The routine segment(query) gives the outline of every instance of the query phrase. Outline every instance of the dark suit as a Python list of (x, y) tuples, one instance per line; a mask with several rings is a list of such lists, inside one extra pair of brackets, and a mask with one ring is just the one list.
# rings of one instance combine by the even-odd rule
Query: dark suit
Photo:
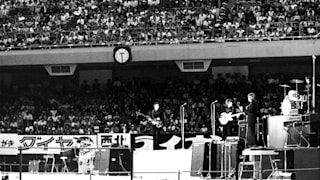
[(248, 124), (247, 133), (247, 145), (250, 146), (256, 145), (256, 139), (255, 130), (256, 122), (258, 115), (258, 111), (259, 111), (257, 102), (254, 100), (246, 107), (247, 121), (247, 126)]
[[(157, 125), (152, 125), (152, 132), (154, 139), (154, 149), (159, 149), (159, 139), (160, 133), (162, 128), (159, 128), (155, 126)], [(151, 118), (154, 119), (160, 118), (160, 121), (163, 121), (164, 117), (163, 116), (163, 112), (159, 109), (158, 111), (152, 110), (151, 114)]]

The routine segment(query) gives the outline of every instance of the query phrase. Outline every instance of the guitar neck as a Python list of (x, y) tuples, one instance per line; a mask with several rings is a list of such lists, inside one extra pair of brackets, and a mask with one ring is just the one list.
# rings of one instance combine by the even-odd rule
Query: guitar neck
[(141, 116), (148, 119), (149, 118), (151, 117), (149, 116), (139, 112), (136, 113), (138, 114), (136, 115)]
[(139, 115), (145, 118), (149, 118), (149, 116), (142, 114)]
[(242, 113), (240, 113), (232, 114), (231, 117), (234, 117), (245, 113), (240, 112)]

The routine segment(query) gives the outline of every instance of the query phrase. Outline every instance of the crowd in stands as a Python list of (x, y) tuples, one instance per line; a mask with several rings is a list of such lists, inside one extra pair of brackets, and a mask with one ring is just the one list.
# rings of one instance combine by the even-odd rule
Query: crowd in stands
[(219, 75), (215, 79), (195, 80), (189, 83), (178, 80), (169, 79), (164, 83), (152, 84), (148, 82), (137, 81), (124, 83), (119, 80), (109, 80), (106, 84), (101, 83), (97, 80), (90, 86), (85, 79), (80, 85), (73, 81), (64, 84), (45, 81), (41, 84), (34, 84), (23, 88), (16, 85), (6, 86), (1, 83), (0, 87), (0, 132), (3, 133), (7, 132), (25, 134), (85, 134), (108, 133), (152, 133), (152, 124), (141, 116), (137, 115), (136, 111), (149, 115), (151, 114), (152, 106), (154, 102), (159, 102), (164, 115), (163, 126), (160, 133), (179, 133), (181, 125), (179, 110), (180, 106), (186, 102), (185, 111), (185, 132), (192, 133), (202, 133), (211, 132), (210, 103), (215, 100), (220, 100), (216, 105), (217, 110), (221, 107), (225, 99), (230, 98), (244, 106), (248, 104), (246, 95), (251, 91), (256, 92), (260, 105), (260, 110), (261, 116), (280, 114), (280, 103), (283, 99), (282, 90), (279, 86), (279, 82), (283, 82), (284, 78), (274, 74), (258, 76), (248, 81), (246, 77), (239, 74), (226, 74), (225, 76)]
[(235, 0), (223, 1), (206, 0), (202, 1), (182, 0), (171, 1), (167, 0), (9, 0), (0, 0), (0, 11), (0, 49), (7, 50), (16, 47), (43, 47), (47, 45), (51, 47), (65, 45), (91, 45), (95, 44), (104, 45), (118, 44), (139, 45), (159, 43), (174, 44), (188, 42), (222, 42), (232, 39), (254, 38), (261, 40), (278, 40), (283, 38), (307, 36), (316, 37), (319, 31), (320, 23), (320, 0), (299, 0), (239, 1)]

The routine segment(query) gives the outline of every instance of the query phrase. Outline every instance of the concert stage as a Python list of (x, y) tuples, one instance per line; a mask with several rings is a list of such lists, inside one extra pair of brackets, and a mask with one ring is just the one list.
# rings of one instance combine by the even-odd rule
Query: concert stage
[[(242, 176), (244, 178), (267, 179), (272, 172), (280, 172), (284, 173), (286, 172), (294, 174), (296, 180), (304, 180), (308, 179), (312, 180), (316, 180), (320, 179), (320, 148), (308, 148), (303, 148), (263, 148), (245, 149), (241, 152), (243, 157), (245, 154), (245, 159), (239, 160), (240, 165), (238, 169), (243, 169), (245, 171), (251, 171)], [(232, 175), (230, 179), (234, 178), (236, 169), (237, 151), (236, 146), (231, 146), (223, 147), (222, 143), (217, 144), (213, 143), (211, 145), (211, 155), (209, 145), (198, 145), (193, 148), (192, 161), (192, 166), (191, 170), (201, 170), (206, 171), (211, 170), (210, 177), (214, 179), (218, 179), (222, 176), (227, 176)], [(199, 176), (206, 177), (206, 173), (193, 173), (192, 176)], [(274, 167), (271, 166), (272, 162)], [(238, 174), (241, 174), (240, 170)]]
[[(147, 151), (135, 152), (134, 165), (134, 171), (133, 180), (189, 180), (212, 179), (235, 179), (235, 175), (227, 178), (221, 178), (220, 176), (212, 177), (207, 177), (206, 174), (202, 175), (201, 173), (194, 176), (190, 173), (191, 167), (196, 165), (192, 160), (191, 149), (182, 151), (180, 150), (167, 150)], [(293, 172), (296, 176), (296, 180), (316, 180), (320, 179), (320, 148), (289, 148), (285, 149), (274, 149), (279, 155), (272, 155), (271, 159), (279, 159), (278, 168), (284, 171), (285, 169), (289, 172)], [(22, 172), (22, 180), (42, 180), (44, 179), (49, 180), (66, 179), (89, 180), (100, 180), (104, 179), (113, 180), (130, 180), (132, 176), (126, 175), (127, 176), (94, 175), (74, 173), (63, 173), (59, 172), (49, 173), (44, 173), (42, 172), (38, 173)], [(263, 156), (262, 161), (262, 179), (267, 179), (272, 169), (270, 165), (270, 161), (268, 156)], [(222, 168), (214, 169), (219, 167), (215, 165), (221, 162), (216, 153), (212, 153), (213, 165), (211, 169), (213, 171), (220, 171)], [(19, 180), (19, 172), (8, 172), (9, 180)], [(197, 162), (201, 164), (208, 163), (205, 159), (210, 155), (208, 154), (203, 154), (204, 162)], [(208, 166), (199, 168), (198, 170), (205, 170)], [(234, 168), (234, 162), (231, 162), (231, 167)], [(245, 180), (249, 178), (241, 178)], [(2, 175), (7, 173), (2, 172)], [(199, 156), (197, 156), (199, 161)]]
[[(56, 179), (63, 180), (69, 179), (84, 180), (107, 180), (105, 179), (112, 180), (131, 180), (131, 176), (117, 176), (95, 175), (82, 174), (72, 173), (28, 173), (26, 172), (22, 174), (22, 180), (58, 180)], [(181, 173), (180, 176), (176, 173), (158, 173), (148, 174), (142, 173), (138, 173), (132, 178), (135, 180), (199, 180), (203, 178), (197, 177), (190, 177), (189, 173)], [(12, 173), (3, 173), (2, 176), (6, 174), (8, 175), (8, 180), (19, 180), (19, 173), (15, 172), (10, 172)]]

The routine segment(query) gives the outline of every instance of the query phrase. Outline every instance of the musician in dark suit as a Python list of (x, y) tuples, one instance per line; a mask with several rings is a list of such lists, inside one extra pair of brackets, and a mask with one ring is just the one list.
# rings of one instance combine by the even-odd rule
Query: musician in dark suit
[[(161, 111), (160, 104), (157, 102), (156, 101), (153, 105), (153, 110), (151, 112), (151, 119), (154, 120), (150, 122), (154, 122), (162, 123), (164, 119), (164, 115), (162, 109)], [(155, 124), (153, 123), (152, 128), (152, 132), (154, 139), (154, 148), (157, 149), (158, 149), (158, 145), (159, 145), (158, 141), (160, 133), (162, 129), (162, 126), (160, 126), (157, 124)]]
[(246, 111), (245, 111), (247, 115), (247, 146), (250, 147), (255, 146), (257, 142), (256, 141), (256, 137), (255, 130), (256, 122), (258, 115), (259, 110), (258, 108), (258, 104), (256, 100), (256, 97), (254, 93), (249, 93), (247, 97), (248, 97), (249, 106), (248, 104), (246, 107)]
[(228, 137), (226, 136), (236, 136), (237, 134), (237, 118), (239, 118), (239, 115), (237, 115), (240, 111), (241, 113), (241, 108), (239, 104), (233, 103), (233, 100), (229, 98), (227, 99), (226, 99), (224, 104), (220, 112), (221, 112), (219, 119), (220, 124), (219, 127), (221, 131), (221, 135), (223, 140), (224, 140)]

